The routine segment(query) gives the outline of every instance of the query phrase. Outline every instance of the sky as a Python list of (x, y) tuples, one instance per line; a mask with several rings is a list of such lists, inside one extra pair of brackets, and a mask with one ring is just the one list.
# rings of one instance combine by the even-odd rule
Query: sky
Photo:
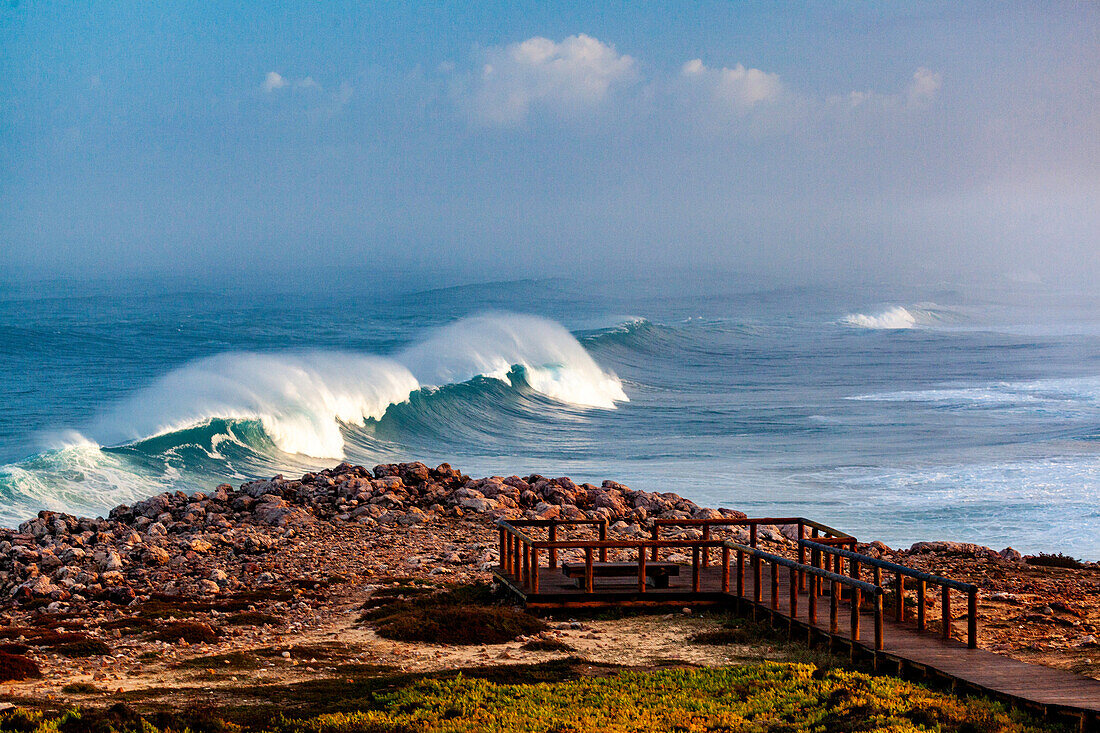
[(680, 269), (836, 280), (936, 278), (1088, 283), (1100, 274), (1100, 3), (660, 3), (331, 2), (319, 3), (79, 2), (3, 1), (0, 10), (0, 277), (86, 277), (143, 273), (274, 272), (291, 277), (309, 267), (446, 272), (465, 279)]

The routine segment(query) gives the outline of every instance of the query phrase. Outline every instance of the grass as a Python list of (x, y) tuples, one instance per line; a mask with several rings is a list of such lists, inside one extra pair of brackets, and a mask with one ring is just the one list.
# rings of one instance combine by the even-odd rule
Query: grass
[(510, 606), (500, 605), (490, 586), (482, 582), (407, 597), (408, 589), (403, 587), (403, 593), (372, 598), (359, 621), (371, 623), (379, 636), (402, 641), (447, 644), (491, 644), (507, 642), (519, 636), (537, 633), (548, 628), (543, 620)]
[[(0, 713), (0, 731), (17, 730), (35, 733), (95, 731), (106, 733), (151, 733), (188, 728), (194, 733), (220, 733), (227, 731), (282, 733), (460, 733), (477, 731), (563, 733), (599, 730), (609, 733), (675, 731), (686, 733), (772, 731), (941, 731), (945, 733), (1029, 733), (1052, 728), (983, 698), (963, 699), (891, 678), (840, 670), (824, 670), (812, 665), (765, 663), (740, 667), (645, 670), (585, 669), (582, 662), (500, 669), (498, 676), (457, 674), (440, 678), (397, 675), (368, 681), (340, 680), (326, 688), (314, 684), (297, 691), (314, 702), (328, 694), (329, 711), (318, 713), (297, 708), (289, 699), (281, 708), (295, 717), (268, 714), (238, 725), (215, 716), (158, 714), (143, 718), (121, 704), (106, 711), (70, 711), (59, 716), (18, 710)], [(334, 701), (333, 690), (342, 694)]]

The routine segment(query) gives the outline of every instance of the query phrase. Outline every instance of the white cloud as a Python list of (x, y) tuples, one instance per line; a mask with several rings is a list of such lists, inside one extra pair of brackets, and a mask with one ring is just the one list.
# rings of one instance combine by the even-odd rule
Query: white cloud
[(614, 47), (584, 34), (578, 34), (558, 42), (542, 37), (535, 37), (502, 47), (492, 47), (483, 52), (482, 65), (466, 92), (472, 110), (478, 121), (489, 124), (508, 125), (523, 121), (534, 108), (543, 108), (557, 114), (568, 115), (597, 107), (616, 86), (630, 84), (638, 78), (636, 61), (630, 56), (618, 53)]
[(917, 69), (907, 90), (907, 104), (912, 107), (924, 107), (932, 102), (942, 87), (942, 75), (922, 67)]
[(274, 71), (268, 72), (262, 85), (263, 90), (269, 93), (281, 88), (287, 86), (287, 81), (278, 73)]
[(771, 102), (780, 98), (785, 90), (778, 74), (768, 72), (738, 64), (734, 67), (711, 68), (706, 66), (700, 59), (694, 59), (684, 64), (681, 69), (681, 78), (703, 90), (717, 102), (727, 104), (740, 111), (746, 111), (761, 103)]
[(287, 79), (275, 71), (270, 71), (266, 75), (261, 87), (266, 93), (272, 93), (277, 90), (287, 88), (301, 90), (314, 89), (321, 90), (320, 85), (309, 76), (298, 79)]

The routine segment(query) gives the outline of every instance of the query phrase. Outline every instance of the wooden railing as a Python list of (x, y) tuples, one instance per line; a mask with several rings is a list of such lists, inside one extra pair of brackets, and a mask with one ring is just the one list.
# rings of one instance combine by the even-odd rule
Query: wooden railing
[(944, 639), (949, 639), (952, 630), (951, 589), (967, 594), (968, 603), (968, 620), (967, 645), (971, 648), (977, 647), (977, 586), (936, 575), (845, 549), (807, 540), (800, 540), (799, 546), (812, 552), (811, 564), (816, 566), (823, 562), (828, 567), (830, 557), (835, 560), (836, 571), (840, 572), (841, 559), (847, 559), (849, 564), (848, 576), (859, 579), (864, 565), (872, 568), (873, 581), (876, 586), (882, 587), (882, 572), (886, 571), (894, 575), (896, 595), (895, 610), (895, 621), (905, 622), (905, 578), (914, 578), (917, 582), (916, 604), (917, 612), (916, 625), (919, 631), (926, 631), (926, 601), (928, 584), (939, 586), (941, 590), (941, 633)]
[[(806, 539), (806, 530), (810, 529), (810, 537), (814, 540), (855, 550), (856, 537), (818, 522), (802, 517), (779, 517), (738, 519), (734, 518), (710, 519), (671, 519), (655, 518), (651, 522), (652, 539), (658, 540), (661, 527), (700, 527), (702, 532), (702, 539), (710, 540), (713, 527), (745, 526), (749, 528), (749, 547), (758, 548), (758, 527), (762, 525), (769, 526), (796, 526), (796, 536), (799, 541)], [(805, 552), (799, 543), (797, 555), (798, 563), (806, 564)], [(801, 578), (799, 588), (802, 593), (806, 591), (805, 578)], [(703, 557), (703, 567), (709, 566), (709, 552)]]
[[(523, 588), (533, 593), (539, 593), (539, 579), (540, 555), (543, 550), (547, 551), (549, 568), (557, 568), (559, 552), (565, 550), (583, 550), (585, 566), (583, 586), (586, 593), (592, 593), (595, 574), (594, 565), (597, 554), (600, 562), (607, 562), (608, 550), (637, 551), (636, 559), (638, 566), (638, 592), (646, 593), (647, 554), (652, 551), (654, 558), (660, 548), (692, 549), (692, 574), (691, 593), (699, 593), (701, 589), (701, 556), (704, 548), (721, 546), (723, 541), (681, 540), (618, 540), (610, 541), (606, 539), (606, 523), (598, 520), (573, 520), (558, 522), (554, 520), (522, 520), (526, 526), (545, 527), (554, 540), (535, 540), (516, 527), (520, 520), (502, 520), (497, 522), (501, 545), (500, 573), (510, 576)], [(561, 540), (556, 538), (556, 528), (562, 524), (579, 525), (587, 524), (599, 526), (599, 540)]]
[[(745, 598), (745, 572), (750, 567), (753, 574), (752, 602), (762, 607), (764, 590), (763, 565), (770, 566), (770, 608), (778, 612), (779, 567), (789, 568), (789, 617), (797, 620), (802, 594), (806, 595), (806, 617), (811, 628), (817, 624), (819, 599), (828, 595), (830, 606), (830, 634), (837, 634), (839, 607), (846, 597), (850, 608), (851, 640), (860, 640), (860, 611), (864, 597), (871, 599), (875, 630), (875, 650), (883, 649), (883, 571), (893, 573), (896, 590), (895, 620), (905, 621), (905, 578), (917, 580), (917, 629), (926, 630), (926, 600), (928, 583), (941, 588), (942, 633), (945, 639), (951, 637), (951, 589), (968, 594), (968, 646), (976, 648), (977, 586), (854, 552), (855, 537), (809, 519), (793, 518), (719, 519), (655, 519), (651, 527), (651, 539), (608, 540), (606, 520), (497, 520), (500, 548), (500, 573), (526, 592), (539, 593), (540, 554), (547, 552), (547, 567), (558, 568), (561, 552), (580, 551), (584, 558), (583, 591), (591, 595), (598, 571), (595, 562), (608, 563), (609, 551), (632, 553), (637, 564), (637, 593), (647, 593), (647, 563), (658, 561), (660, 549), (691, 549), (691, 586), (684, 594), (701, 593), (703, 570), (710, 565), (710, 548), (721, 549), (721, 593), (731, 594), (731, 561), (736, 569), (735, 595)], [(797, 559), (761, 550), (756, 543), (759, 525), (793, 525), (798, 528)], [(721, 526), (749, 526), (749, 544), (714, 538), (710, 529)], [(702, 527), (701, 539), (660, 539), (660, 528), (672, 526)], [(562, 538), (561, 529), (594, 526), (597, 539)], [(872, 581), (862, 580), (863, 567), (871, 568)], [(532, 537), (529, 531), (544, 531), (546, 539)], [(823, 592), (822, 582), (830, 583), (829, 593)], [(812, 539), (804, 538), (808, 527)], [(843, 560), (849, 563), (844, 573)]]
[[(861, 596), (866, 593), (873, 601), (874, 649), (881, 652), (884, 642), (882, 588), (877, 585), (799, 562), (738, 543), (726, 541), (723, 545), (723, 579), (728, 579), (731, 552), (736, 553), (736, 597), (744, 597), (744, 580), (745, 556), (750, 556), (753, 575), (753, 602), (758, 606), (762, 605), (762, 562), (770, 565), (770, 608), (777, 612), (779, 607), (779, 566), (789, 568), (789, 600), (788, 617), (796, 621), (799, 614), (799, 589), (804, 579), (809, 578), (806, 618), (811, 627), (817, 626), (818, 618), (818, 597), (822, 596), (820, 584), (822, 580), (830, 581), (830, 634), (837, 635), (839, 628), (839, 608), (842, 587), (850, 588), (850, 638), (853, 642), (861, 640)], [(724, 590), (729, 593), (728, 582), (724, 582)]]

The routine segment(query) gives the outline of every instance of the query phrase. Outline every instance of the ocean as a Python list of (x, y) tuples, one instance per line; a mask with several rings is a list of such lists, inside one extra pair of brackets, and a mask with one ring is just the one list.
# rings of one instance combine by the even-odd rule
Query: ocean
[(123, 281), (8, 281), (0, 285), (0, 524), (12, 527), (44, 508), (95, 516), (119, 504), (167, 490), (195, 491), (281, 473), (290, 476), (345, 460), (366, 464), (396, 461), (448, 462), (471, 475), (569, 475), (579, 482), (613, 479), (639, 489), (678, 492), (702, 504), (735, 508), (756, 516), (802, 515), (896, 547), (927, 539), (948, 539), (1100, 560), (1100, 298), (1026, 282), (974, 287), (931, 285), (839, 287), (764, 285), (739, 275), (548, 279), (450, 284), (444, 278), (348, 271), (246, 279), (135, 278)]

